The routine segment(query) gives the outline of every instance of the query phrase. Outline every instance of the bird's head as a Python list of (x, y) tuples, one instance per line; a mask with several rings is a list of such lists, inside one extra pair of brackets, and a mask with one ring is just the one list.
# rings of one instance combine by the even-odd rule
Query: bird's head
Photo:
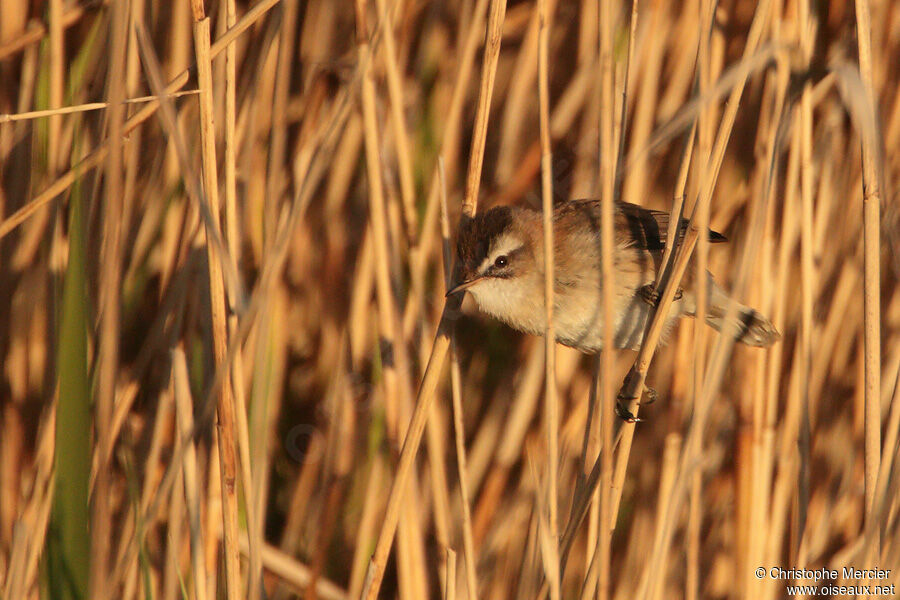
[(457, 255), (458, 265), (456, 285), (448, 292), (448, 296), (470, 290), (477, 299), (484, 293), (518, 283), (537, 268), (533, 250), (534, 236), (529, 234), (527, 226), (532, 224), (523, 210), (501, 205), (469, 219), (465, 219), (460, 228), (457, 244)]

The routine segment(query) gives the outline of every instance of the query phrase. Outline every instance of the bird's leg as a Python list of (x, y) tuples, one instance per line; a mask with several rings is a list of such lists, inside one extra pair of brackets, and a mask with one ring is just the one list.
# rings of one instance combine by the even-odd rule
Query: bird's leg
[[(639, 393), (637, 388), (642, 379), (634, 368), (632, 367), (625, 379), (616, 400), (615, 412), (618, 417), (629, 423), (633, 423), (640, 422), (644, 420), (635, 416), (629, 408), (632, 403), (636, 401), (638, 406), (644, 406), (652, 404), (658, 400), (659, 395), (655, 390), (644, 383), (640, 384), (642, 389)], [(646, 395), (646, 400), (642, 399)]]
[(626, 376), (625, 380), (619, 391), (616, 401), (615, 410), (616, 415), (627, 423), (634, 423), (643, 421), (631, 412), (629, 407), (633, 402), (637, 401), (639, 406), (640, 394), (637, 389), (638, 384), (641, 378), (633, 366)]

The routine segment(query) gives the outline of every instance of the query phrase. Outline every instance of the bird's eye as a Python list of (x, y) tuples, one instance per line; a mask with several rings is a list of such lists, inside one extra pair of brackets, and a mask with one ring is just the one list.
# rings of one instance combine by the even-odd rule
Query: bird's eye
[(508, 257), (504, 255), (502, 255), (497, 258), (494, 263), (494, 266), (498, 268), (503, 268), (507, 266), (508, 264)]

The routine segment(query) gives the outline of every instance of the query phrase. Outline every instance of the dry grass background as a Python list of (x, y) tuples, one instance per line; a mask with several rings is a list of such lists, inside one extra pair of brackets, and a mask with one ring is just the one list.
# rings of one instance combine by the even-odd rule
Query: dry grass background
[[(0, 11), (0, 586), (4, 598), (356, 597), (445, 598), (781, 598), (790, 582), (754, 577), (755, 568), (900, 568), (898, 463), (900, 308), (895, 244), (900, 221), (891, 183), (900, 168), (900, 7), (891, 0), (555, 1), (291, 0), (155, 2), (3, 0)], [(687, 320), (652, 359), (652, 342), (638, 358), (634, 390), (644, 376), (660, 396), (635, 427), (612, 418), (612, 398), (637, 355), (609, 352), (597, 363), (566, 348), (546, 348), (462, 306), (463, 316), (443, 315), (449, 241), (460, 214), (500, 203), (545, 203), (579, 197), (620, 198), (654, 208), (677, 208), (728, 235), (732, 244), (710, 250), (701, 238), (693, 254), (737, 295), (773, 318), (784, 339), (769, 350), (730, 348), (717, 336)], [(673, 261), (683, 268), (697, 238), (690, 237)]]

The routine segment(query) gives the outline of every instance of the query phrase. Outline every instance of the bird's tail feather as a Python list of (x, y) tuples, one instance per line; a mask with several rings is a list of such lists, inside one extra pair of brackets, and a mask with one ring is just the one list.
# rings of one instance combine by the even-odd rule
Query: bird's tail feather
[(736, 314), (736, 319), (728, 320), (728, 310), (721, 307), (716, 307), (707, 315), (706, 322), (718, 331), (731, 335), (738, 341), (751, 346), (760, 347), (768, 347), (780, 339), (781, 335), (770, 321), (756, 310), (739, 304)]

